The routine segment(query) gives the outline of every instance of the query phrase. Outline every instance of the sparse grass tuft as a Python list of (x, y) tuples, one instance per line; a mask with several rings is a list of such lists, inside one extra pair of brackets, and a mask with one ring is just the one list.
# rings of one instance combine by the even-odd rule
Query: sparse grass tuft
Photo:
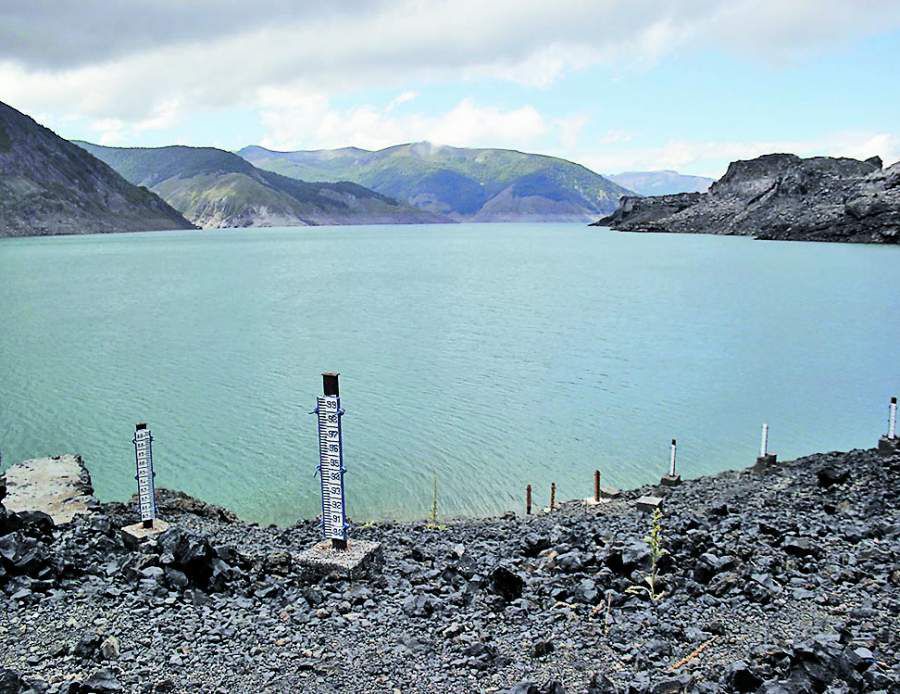
[(436, 472), (433, 477), (432, 504), (430, 518), (426, 528), (432, 530), (443, 530), (447, 527), (438, 523), (438, 484)]
[(666, 594), (658, 589), (658, 561), (669, 552), (663, 548), (662, 522), (662, 512), (658, 508), (654, 511), (651, 521), (650, 533), (644, 539), (650, 547), (651, 568), (649, 574), (643, 577), (648, 586), (630, 586), (626, 592), (634, 594), (646, 593), (654, 603), (660, 600)]

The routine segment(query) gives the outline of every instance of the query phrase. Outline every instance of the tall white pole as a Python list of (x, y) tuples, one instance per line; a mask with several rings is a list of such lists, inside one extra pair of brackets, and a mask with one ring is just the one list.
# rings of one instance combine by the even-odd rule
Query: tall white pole
[(675, 477), (676, 473), (676, 439), (672, 439), (671, 444), (670, 465), (670, 469), (669, 473), (671, 477)]
[(889, 412), (889, 419), (888, 438), (893, 440), (896, 436), (897, 400), (897, 397), (892, 397), (891, 400)]
[(760, 457), (765, 457), (767, 454), (768, 427), (767, 422), (762, 424), (762, 430), (760, 448)]

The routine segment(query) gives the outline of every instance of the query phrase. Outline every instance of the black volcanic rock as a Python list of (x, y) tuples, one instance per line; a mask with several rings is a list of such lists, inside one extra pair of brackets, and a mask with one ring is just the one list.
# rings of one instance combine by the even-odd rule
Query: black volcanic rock
[[(320, 528), (312, 519), (287, 528), (262, 527), (225, 517), (207, 505), (182, 498), (167, 511), (168, 532), (136, 546), (124, 546), (117, 529), (136, 520), (133, 507), (110, 503), (49, 530), (44, 518), (4, 514), (15, 530), (0, 535), (0, 664), (0, 682), (23, 691), (341, 691), (698, 692), (830, 692), (897, 691), (900, 684), (900, 568), (900, 456), (885, 459), (874, 450), (819, 454), (777, 464), (763, 476), (746, 469), (686, 481), (666, 494), (657, 600), (642, 591), (651, 564), (645, 540), (651, 520), (634, 506), (653, 487), (624, 491), (620, 499), (588, 508), (578, 501), (562, 503), (553, 513), (452, 520), (438, 530), (421, 523), (372, 523), (352, 530), (351, 538), (380, 541), (385, 563), (375, 574), (350, 580), (336, 573), (313, 581), (292, 557), (320, 539)], [(842, 482), (823, 488), (818, 472), (826, 470)], [(34, 549), (40, 562), (20, 562)]]
[(187, 220), (155, 194), (146, 189), (131, 184), (101, 161), (4, 103), (0, 103), (0, 237), (9, 236), (72, 234), (194, 228)]
[(751, 160), (732, 162), (724, 176), (712, 185), (708, 192), (646, 197), (623, 196), (617, 210), (594, 224), (624, 231), (699, 233), (752, 236), (759, 239), (893, 243), (900, 243), (900, 162), (884, 170), (878, 157), (862, 161), (846, 158), (815, 157), (804, 159), (791, 154), (770, 154)]

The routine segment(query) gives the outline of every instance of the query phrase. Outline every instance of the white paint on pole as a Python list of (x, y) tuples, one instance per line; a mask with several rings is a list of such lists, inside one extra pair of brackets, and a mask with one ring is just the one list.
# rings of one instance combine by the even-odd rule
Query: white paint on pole
[(672, 439), (671, 442), (670, 465), (670, 469), (669, 474), (672, 478), (676, 476), (676, 439)]
[(345, 470), (343, 465), (342, 448), (341, 417), (342, 413), (339, 396), (318, 396), (316, 412), (318, 417), (319, 447), (320, 459), (319, 470), (321, 485), (323, 534), (326, 539), (347, 541), (347, 529), (343, 477)]
[(760, 448), (760, 457), (765, 457), (767, 454), (768, 430), (768, 424), (763, 422), (762, 429)]
[(888, 438), (893, 440), (896, 436), (897, 403), (897, 398), (892, 396), (889, 411), (889, 417)]
[(136, 478), (138, 485), (140, 515), (143, 522), (151, 522), (156, 519), (157, 511), (155, 493), (155, 486), (152, 453), (152, 442), (153, 438), (150, 431), (144, 423), (136, 426), (133, 442), (135, 450), (136, 472)]

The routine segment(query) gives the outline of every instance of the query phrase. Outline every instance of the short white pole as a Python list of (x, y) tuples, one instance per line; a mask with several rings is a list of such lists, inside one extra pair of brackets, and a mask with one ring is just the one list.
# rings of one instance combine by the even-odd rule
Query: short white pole
[(669, 473), (671, 477), (675, 477), (676, 473), (676, 439), (672, 439), (671, 443), (670, 466), (670, 471)]
[(889, 419), (888, 438), (893, 440), (896, 436), (897, 400), (896, 396), (891, 398), (889, 413)]
[(760, 457), (765, 457), (767, 454), (768, 428), (768, 424), (763, 422), (762, 429), (760, 448)]

